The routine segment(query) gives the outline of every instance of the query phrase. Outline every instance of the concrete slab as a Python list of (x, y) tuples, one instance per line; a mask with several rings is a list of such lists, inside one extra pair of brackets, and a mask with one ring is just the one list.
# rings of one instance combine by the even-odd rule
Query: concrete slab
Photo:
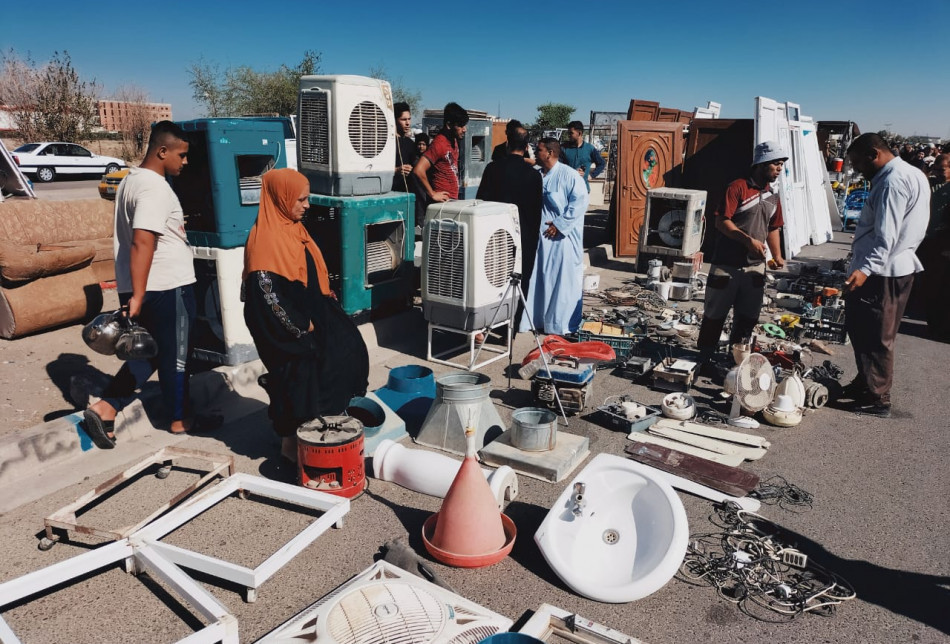
[(511, 432), (507, 431), (482, 449), (479, 454), (485, 463), (494, 466), (508, 465), (518, 473), (548, 482), (559, 482), (565, 478), (590, 454), (588, 437), (557, 431), (555, 447), (551, 450), (542, 452), (531, 452), (518, 449), (511, 444)]

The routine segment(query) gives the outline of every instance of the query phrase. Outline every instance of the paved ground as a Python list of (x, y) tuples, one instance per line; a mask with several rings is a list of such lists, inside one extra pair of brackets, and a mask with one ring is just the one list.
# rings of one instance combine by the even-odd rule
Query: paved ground
[(60, 201), (65, 200), (93, 198), (99, 197), (98, 188), (100, 178), (89, 179), (87, 175), (80, 176), (59, 176), (54, 182), (48, 183), (33, 182), (34, 190), (38, 198)]
[[(773, 444), (766, 457), (744, 467), (764, 477), (778, 473), (816, 496), (812, 510), (798, 514), (765, 506), (761, 512), (796, 535), (801, 550), (854, 585), (860, 598), (841, 606), (834, 617), (807, 616), (786, 624), (764, 623), (748, 617), (706, 587), (696, 587), (675, 579), (649, 598), (625, 605), (601, 604), (569, 592), (544, 561), (531, 538), (563, 486), (520, 477), (520, 496), (506, 510), (520, 531), (511, 556), (490, 568), (469, 571), (431, 564), (462, 595), (518, 621), (545, 601), (650, 642), (950, 642), (950, 571), (946, 464), (950, 407), (946, 394), (950, 346), (927, 340), (919, 323), (906, 319), (899, 339), (894, 419), (863, 419), (829, 407), (810, 414), (796, 429), (762, 429)], [(101, 541), (79, 536), (44, 553), (35, 548), (44, 517), (161, 445), (170, 444), (234, 455), (239, 471), (287, 481), (294, 472), (279, 460), (277, 441), (267, 426), (264, 404), (249, 385), (209, 394), (207, 398), (225, 409), (231, 422), (210, 437), (174, 437), (139, 420), (112, 453), (92, 449), (54, 468), (34, 467), (30, 488), (45, 480), (51, 491), (0, 516), (0, 582), (84, 552)], [(426, 559), (419, 532), (423, 521), (440, 506), (440, 501), (373, 478), (366, 494), (354, 501), (343, 528), (324, 535), (261, 587), (256, 604), (244, 603), (239, 589), (199, 575), (197, 579), (239, 619), (242, 642), (256, 639), (370, 564), (381, 543), (402, 536)], [(39, 599), (4, 610), (4, 617), (25, 642), (112, 642), (173, 641), (189, 634), (198, 621), (177, 606), (172, 594), (147, 577), (133, 578), (116, 567)], [(307, 514), (276, 505), (233, 499), (171, 536), (174, 544), (226, 555), (245, 565), (256, 565), (311, 519)], [(68, 395), (69, 366), (110, 372), (116, 364), (90, 354), (78, 339), (78, 325), (2, 345), (1, 357), (32, 352), (31, 360), (1, 367), (4, 387), (21, 377), (27, 386), (50, 387), (33, 411), (5, 412), (0, 438), (11, 439), (10, 424), (20, 421), (34, 423), (74, 410)], [(384, 384), (389, 367), (424, 362), (424, 321), (417, 310), (372, 329), (372, 388)], [(148, 476), (91, 510), (86, 519), (110, 526), (129, 524), (169, 497), (169, 490), (195, 478), (194, 472), (176, 472), (164, 481)], [(513, 409), (531, 403), (526, 383), (515, 378), (509, 391), (502, 363), (482, 370), (493, 378), (493, 399), (506, 423)], [(594, 452), (622, 453), (626, 436), (573, 417), (565, 432), (588, 435)], [(657, 403), (663, 395), (601, 371), (595, 379), (595, 398), (626, 392), (647, 403)], [(605, 288), (632, 277), (627, 264), (610, 261), (603, 247), (590, 252)], [(710, 531), (711, 503), (682, 494), (692, 533)], [(840, 256), (848, 249), (846, 236), (833, 243), (806, 249), (805, 256)], [(854, 360), (846, 347), (831, 359), (853, 376)], [(6, 495), (28, 494), (21, 479), (4, 486)], [(519, 358), (531, 347), (531, 337), (523, 334), (515, 342)], [(702, 403), (717, 389), (704, 381), (696, 390)], [(592, 246), (603, 213), (590, 214)], [(145, 418), (159, 418), (148, 405)], [(438, 375), (450, 368), (430, 365)], [(8, 402), (19, 410), (15, 394)]]

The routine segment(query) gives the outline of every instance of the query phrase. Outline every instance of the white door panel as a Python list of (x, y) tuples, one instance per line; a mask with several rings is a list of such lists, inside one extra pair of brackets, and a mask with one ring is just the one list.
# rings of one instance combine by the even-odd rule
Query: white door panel
[(806, 175), (806, 190), (810, 206), (811, 234), (811, 243), (816, 245), (832, 240), (832, 213), (829, 206), (829, 194), (833, 204), (833, 196), (830, 185), (830, 181), (824, 159), (819, 148), (815, 124), (809, 120), (803, 123), (802, 133), (804, 146), (804, 156)]
[[(788, 106), (765, 97), (756, 97), (755, 110), (755, 144), (768, 140), (776, 140), (789, 157), (778, 180), (779, 192), (782, 204), (784, 223), (784, 245), (783, 252), (786, 258), (791, 258), (798, 254), (803, 246), (810, 241), (806, 211), (804, 183), (801, 170), (795, 166), (801, 163), (801, 142), (795, 139), (795, 133), (788, 119)], [(796, 116), (799, 112), (793, 111)]]

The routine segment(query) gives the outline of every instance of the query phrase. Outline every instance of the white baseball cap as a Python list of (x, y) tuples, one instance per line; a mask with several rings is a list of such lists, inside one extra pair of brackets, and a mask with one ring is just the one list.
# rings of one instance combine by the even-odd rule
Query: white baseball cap
[(773, 141), (763, 141), (755, 146), (754, 151), (754, 155), (752, 165), (757, 165), (762, 163), (766, 163), (778, 160), (787, 160), (788, 156), (777, 142)]

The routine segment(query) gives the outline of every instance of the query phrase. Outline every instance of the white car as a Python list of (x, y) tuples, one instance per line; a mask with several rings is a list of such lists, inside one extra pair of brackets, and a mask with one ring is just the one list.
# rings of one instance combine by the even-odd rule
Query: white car
[(37, 182), (45, 183), (53, 181), (58, 174), (94, 174), (99, 175), (111, 173), (127, 166), (122, 159), (98, 155), (77, 144), (60, 142), (25, 143), (13, 151), (13, 158), (24, 174), (34, 176)]

